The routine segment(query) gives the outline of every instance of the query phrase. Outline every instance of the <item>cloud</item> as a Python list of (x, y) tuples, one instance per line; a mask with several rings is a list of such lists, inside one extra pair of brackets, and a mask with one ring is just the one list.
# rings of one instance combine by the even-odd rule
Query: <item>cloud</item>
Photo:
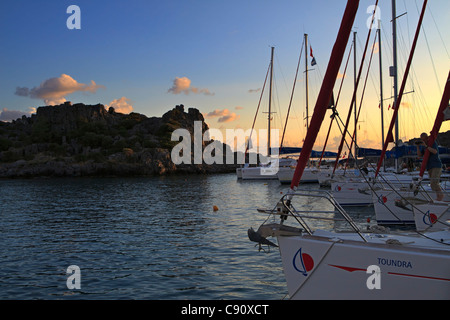
[(256, 93), (262, 90), (260, 89), (262, 88), (257, 88), (259, 89), (249, 89), (248, 92), (251, 93)]
[(169, 92), (173, 94), (178, 94), (183, 93), (187, 95), (190, 93), (198, 94), (211, 95), (215, 95), (208, 90), (210, 89), (202, 88), (191, 87), (191, 81), (189, 78), (185, 77), (177, 77), (173, 80), (173, 84), (172, 87), (168, 89), (168, 93)]
[(131, 100), (125, 97), (121, 97), (121, 98), (112, 100), (109, 105), (106, 105), (107, 108), (112, 107), (113, 107), (116, 112), (127, 114), (132, 112), (133, 110), (133, 106), (129, 103), (130, 101)]
[(231, 122), (239, 119), (240, 117), (241, 116), (233, 112), (231, 112), (227, 109), (219, 110), (221, 109), (215, 109), (215, 110), (205, 115), (205, 118), (213, 118), (218, 117), (218, 122), (221, 123)]
[(402, 108), (409, 109), (413, 108), (412, 107), (412, 104), (409, 102), (401, 102), (401, 104)]
[(230, 122), (237, 120), (240, 118), (240, 115), (238, 115), (235, 113), (231, 113), (223, 116), (218, 119), (218, 121), (219, 123)]
[(205, 115), (205, 118), (211, 118), (224, 116), (229, 114), (229, 110), (227, 109), (219, 110), (221, 109), (215, 109), (214, 111), (210, 112)]
[(234, 108), (237, 110), (243, 110), (244, 108), (245, 107), (237, 106)]
[(346, 74), (345, 73), (343, 74), (339, 72), (338, 71), (337, 79), (341, 79), (346, 77)]
[(43, 99), (46, 105), (53, 105), (60, 104), (66, 101), (65, 96), (75, 92), (88, 92), (95, 93), (100, 88), (105, 88), (103, 85), (97, 85), (92, 79), (90, 84), (84, 84), (78, 82), (70, 76), (62, 73), (60, 77), (51, 78), (44, 81), (37, 87), (30, 89), (26, 87), (17, 87), (15, 93), (16, 95), (29, 97), (35, 99)]
[(36, 109), (31, 107), (30, 106), (29, 111), (25, 111), (9, 110), (7, 108), (3, 108), (0, 112), (0, 121), (11, 122), (9, 121), (15, 120), (22, 117), (24, 115), (28, 117), (29, 116), (31, 116), (31, 114), (36, 113)]

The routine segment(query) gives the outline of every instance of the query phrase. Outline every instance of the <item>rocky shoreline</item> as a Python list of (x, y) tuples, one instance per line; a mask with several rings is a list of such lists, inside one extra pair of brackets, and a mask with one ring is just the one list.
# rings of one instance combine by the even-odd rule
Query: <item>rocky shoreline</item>
[[(202, 121), (202, 131), (209, 129), (198, 109), (190, 108), (186, 114), (183, 105), (179, 105), (162, 116), (149, 118), (141, 114), (133, 113), (128, 115), (117, 113), (111, 108), (107, 111), (103, 105), (90, 105), (66, 103), (58, 106), (39, 107), (36, 114), (29, 117), (23, 117), (10, 123), (0, 123), (0, 178), (65, 177), (100, 176), (153, 176), (183, 173), (199, 173), (203, 174), (235, 172), (236, 165), (204, 164), (187, 164), (175, 165), (171, 158), (171, 148), (179, 142), (170, 140), (172, 131), (178, 128), (184, 128), (193, 133), (194, 121)], [(204, 147), (209, 143), (204, 141)]]
[[(201, 113), (196, 108), (189, 108), (186, 113), (183, 105), (176, 106), (161, 117), (149, 117), (136, 113), (124, 114), (116, 112), (113, 108), (106, 109), (103, 104), (91, 105), (66, 103), (60, 105), (39, 107), (36, 113), (29, 117), (24, 116), (11, 122), (0, 122), (0, 178), (65, 177), (100, 176), (155, 176), (171, 174), (210, 174), (235, 172), (238, 164), (228, 165), (223, 157), (223, 164), (186, 164), (175, 165), (171, 158), (171, 150), (179, 141), (171, 141), (172, 132), (180, 127), (190, 131), (193, 147), (194, 139), (194, 122), (201, 121), (202, 135), (208, 128)], [(450, 148), (450, 131), (438, 135), (440, 145)], [(212, 143), (219, 143), (225, 155), (227, 146), (217, 141), (202, 141), (202, 149)], [(405, 143), (409, 145), (414, 145), (415, 138)], [(191, 163), (194, 163), (194, 155), (191, 154)], [(237, 160), (237, 153), (233, 155)]]

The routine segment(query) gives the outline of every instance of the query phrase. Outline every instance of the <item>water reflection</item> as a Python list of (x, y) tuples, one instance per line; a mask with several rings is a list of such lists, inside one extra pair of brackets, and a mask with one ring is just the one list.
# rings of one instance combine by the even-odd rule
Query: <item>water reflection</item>
[[(0, 181), (0, 213), (2, 220), (0, 227), (0, 299), (237, 299), (280, 299), (285, 296), (287, 290), (281, 267), (279, 252), (275, 249), (268, 253), (258, 252), (247, 236), (247, 228), (257, 228), (268, 216), (257, 212), (256, 208), (273, 208), (289, 188), (276, 181), (237, 181), (235, 174), (225, 175), (198, 175), (145, 178), (96, 178), (5, 180)], [(79, 265), (82, 275), (81, 290), (71, 291), (66, 288), (66, 268), (71, 264)], [(307, 199), (295, 205), (309, 211), (324, 210), (328, 205), (322, 201)], [(317, 223), (315, 227), (334, 228), (341, 227), (333, 222)], [(363, 221), (366, 214), (359, 211), (354, 214)], [(217, 205), (218, 211), (212, 209)]]

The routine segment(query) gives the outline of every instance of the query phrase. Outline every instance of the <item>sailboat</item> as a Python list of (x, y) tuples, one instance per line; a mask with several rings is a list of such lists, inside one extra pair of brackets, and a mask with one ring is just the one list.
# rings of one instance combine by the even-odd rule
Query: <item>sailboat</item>
[[(295, 164), (295, 160), (287, 158), (280, 158), (272, 156), (271, 140), (270, 132), (271, 134), (271, 127), (272, 113), (271, 109), (272, 95), (273, 69), (274, 47), (271, 47), (271, 56), (269, 68), (270, 77), (269, 80), (269, 94), (268, 117), (268, 136), (267, 140), (268, 144), (268, 148), (267, 152), (270, 162), (266, 164), (260, 164), (256, 166), (251, 166), (246, 163), (243, 167), (237, 168), (236, 172), (238, 179), (247, 180), (277, 180), (277, 173), (279, 169), (287, 166), (288, 167)], [(249, 145), (251, 142), (251, 136), (248, 143)], [(249, 147), (247, 145), (246, 154)], [(255, 118), (256, 121), (256, 115)]]
[[(403, 226), (408, 225), (412, 225), (417, 226), (414, 214), (417, 205), (425, 203), (435, 202), (435, 193), (428, 184), (420, 186), (420, 188), (416, 188), (412, 182), (411, 184), (398, 188), (387, 187), (372, 191), (372, 196), (376, 220), (379, 225), (399, 225)], [(450, 184), (443, 182), (440, 187), (444, 190), (444, 196), (443, 203), (450, 203)]]
[[(275, 159), (276, 161), (271, 162), (266, 165), (259, 164), (255, 166), (251, 166), (248, 164), (246, 164), (242, 167), (236, 169), (236, 174), (238, 179), (247, 180), (266, 180), (277, 179), (277, 173), (280, 163)], [(268, 120), (267, 141), (268, 145), (267, 149), (267, 153), (269, 157), (271, 156), (270, 135), (270, 123), (272, 116), (272, 112), (271, 108), (272, 104), (272, 92), (273, 70), (273, 63), (274, 47), (271, 47), (271, 52), (269, 68), (270, 77), (269, 80), (269, 103)], [(249, 145), (251, 143), (251, 138), (250, 136), (248, 143)], [(246, 155), (249, 148), (247, 144), (246, 151)], [(258, 106), (256, 113), (258, 113), (259, 105)], [(254, 127), (255, 120), (253, 124)], [(262, 98), (262, 91), (261, 96)], [(255, 119), (256, 121), (256, 114)], [(265, 87), (265, 81), (264, 84)], [(253, 126), (252, 129), (253, 132)]]
[[(306, 118), (305, 116), (306, 124), (306, 129), (309, 130), (309, 98), (308, 75), (309, 71), (308, 62), (308, 34), (305, 33), (304, 36), (305, 60), (305, 102)], [(304, 173), (300, 182), (303, 183), (319, 183), (319, 178), (320, 168), (311, 166), (304, 169)], [(280, 169), (277, 174), (278, 179), (281, 184), (290, 184), (294, 175), (295, 168), (296, 162), (292, 166), (285, 166)], [(313, 56), (313, 62), (312, 60), (311, 65), (317, 64)], [(288, 120), (286, 119), (286, 125)], [(298, 72), (298, 66), (297, 69)], [(295, 86), (295, 80), (294, 83)], [(292, 95), (291, 98), (292, 101)]]
[[(380, 156), (379, 165), (375, 174), (371, 173), (363, 178), (364, 173), (354, 175), (341, 178), (337, 175), (333, 174), (327, 178), (330, 185), (332, 194), (339, 203), (345, 206), (370, 206), (374, 205), (377, 216), (377, 221), (384, 223), (394, 222), (402, 224), (402, 219), (399, 219), (399, 215), (403, 215), (400, 207), (395, 207), (395, 203), (389, 195), (399, 195), (401, 190), (406, 192), (404, 196), (408, 196), (408, 190), (411, 184), (419, 178), (418, 172), (399, 173), (397, 164), (398, 152), (395, 152), (396, 168), (389, 171), (380, 172), (379, 167), (384, 159), (384, 156)], [(392, 68), (392, 74), (394, 86), (394, 104), (399, 98), (397, 81), (397, 53), (396, 16), (395, 1), (393, 1), (392, 11), (393, 41), (393, 55), (394, 59)], [(380, 68), (380, 99), (381, 121), (383, 125), (383, 97), (381, 45), (381, 33), (379, 27), (377, 31), (378, 35)], [(395, 132), (396, 150), (398, 145), (398, 123), (397, 116), (395, 116)], [(406, 223), (413, 223), (413, 219), (412, 214), (408, 213)], [(382, 149), (385, 145), (384, 134), (384, 129), (382, 124)], [(392, 141), (393, 137), (391, 129), (386, 140)], [(372, 190), (383, 190), (381, 194)], [(397, 210), (398, 215), (392, 213)], [(355, 153), (357, 156), (357, 151), (355, 147)], [(371, 183), (370, 187), (367, 183)]]
[[(450, 299), (450, 233), (448, 229), (425, 232), (414, 231), (410, 232), (388, 233), (381, 228), (374, 228), (374, 232), (363, 232), (361, 228), (328, 192), (318, 190), (308, 193), (298, 191), (298, 186), (326, 111), (324, 107), (331, 94), (343, 55), (359, 5), (359, 0), (348, 0), (342, 21), (319, 94), (311, 121), (311, 127), (308, 131), (289, 192), (282, 197), (274, 209), (266, 210), (280, 219), (280, 223), (262, 223), (257, 232), (262, 237), (275, 236), (277, 240), (290, 299)], [(335, 213), (352, 228), (351, 232), (341, 232), (329, 231), (327, 223), (337, 223)], [(311, 224), (305, 222), (312, 218), (326, 221), (315, 231)], [(417, 44), (417, 37), (428, 0), (424, 0), (423, 6), (413, 46)], [(314, 204), (319, 202), (328, 204), (320, 206), (329, 210), (311, 210), (306, 204)], [(294, 220), (299, 224), (299, 228), (289, 226), (284, 222)], [(298, 204), (302, 210), (296, 210)], [(407, 64), (411, 64), (411, 56)], [(304, 197), (312, 200), (305, 201)]]

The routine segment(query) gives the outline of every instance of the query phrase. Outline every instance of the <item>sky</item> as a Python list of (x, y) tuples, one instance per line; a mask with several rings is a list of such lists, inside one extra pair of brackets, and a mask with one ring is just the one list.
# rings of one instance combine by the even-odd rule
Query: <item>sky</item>
[[(311, 116), (347, 1), (261, 0), (192, 0), (146, 1), (142, 0), (112, 1), (18, 0), (0, 3), (0, 120), (7, 121), (33, 113), (39, 106), (59, 104), (65, 102), (92, 104), (100, 103), (124, 113), (134, 112), (159, 117), (178, 104), (199, 109), (210, 128), (225, 129), (251, 129), (270, 59), (270, 47), (275, 47), (272, 111), (274, 111), (271, 127), (283, 131), (299, 58), (301, 62), (291, 106), (284, 145), (301, 146), (305, 133), (305, 72), (304, 33), (308, 34), (309, 116)], [(409, 140), (432, 128), (450, 65), (450, 2), (446, 0), (429, 0), (427, 9), (408, 81), (399, 116), (399, 135), (401, 140)], [(361, 94), (367, 71), (368, 57), (365, 63), (357, 96), (358, 107), (362, 100), (361, 113), (357, 127), (358, 146), (380, 148), (382, 139), (378, 50), (376, 46), (363, 98)], [(389, 74), (392, 58), (391, 0), (379, 0), (381, 37), (384, 107), (384, 129), (388, 128), (392, 113), (393, 81)], [(398, 58), (400, 86), (423, 0), (397, 0)], [(343, 77), (344, 81), (337, 109), (345, 123), (353, 91), (354, 64), (352, 55), (345, 76), (344, 69), (351, 43), (350, 39), (334, 92), (336, 97)], [(370, 8), (376, 1), (361, 0), (353, 29), (356, 34), (357, 71), (369, 30), (367, 23), (371, 16)], [(257, 118), (256, 129), (267, 129), (268, 96), (266, 87)], [(340, 130), (334, 125), (326, 148), (334, 152), (340, 141)], [(314, 148), (320, 149), (324, 142), (330, 118), (326, 116)], [(73, 20), (75, 13), (67, 8), (74, 4), (80, 9), (79, 20)], [(68, 24), (78, 21), (80, 29), (68, 29)], [(441, 132), (450, 130), (449, 121), (442, 124)], [(311, 67), (311, 49), (317, 64)], [(373, 29), (369, 40), (372, 47), (375, 34)]]

